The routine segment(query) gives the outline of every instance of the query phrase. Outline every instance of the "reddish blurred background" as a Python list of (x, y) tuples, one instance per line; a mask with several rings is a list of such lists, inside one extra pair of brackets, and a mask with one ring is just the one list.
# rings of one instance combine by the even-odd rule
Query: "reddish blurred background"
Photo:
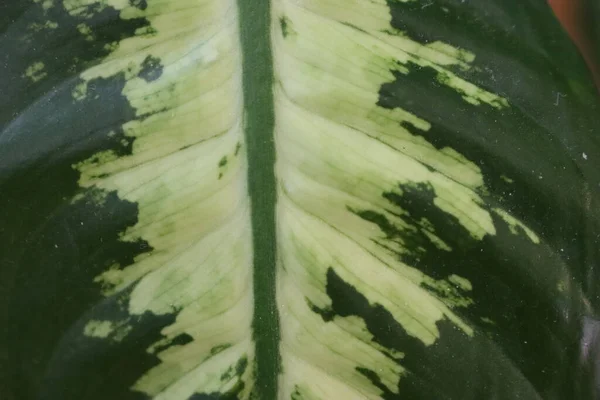
[(548, 0), (548, 2), (563, 25), (574, 41), (577, 45), (584, 56), (588, 65), (595, 75), (596, 83), (600, 89), (600, 78), (599, 55), (594, 47), (592, 39), (589, 34), (590, 30), (590, 24), (600, 23), (600, 21), (594, 21), (592, 16), (586, 12), (586, 3), (583, 2), (591, 0)]

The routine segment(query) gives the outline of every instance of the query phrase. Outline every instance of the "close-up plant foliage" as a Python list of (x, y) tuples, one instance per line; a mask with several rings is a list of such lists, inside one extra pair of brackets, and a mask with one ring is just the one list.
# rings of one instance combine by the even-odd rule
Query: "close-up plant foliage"
[(0, 0), (0, 396), (0, 400), (185, 400), (232, 399), (351, 400), (594, 400), (600, 396), (600, 1), (589, 0)]

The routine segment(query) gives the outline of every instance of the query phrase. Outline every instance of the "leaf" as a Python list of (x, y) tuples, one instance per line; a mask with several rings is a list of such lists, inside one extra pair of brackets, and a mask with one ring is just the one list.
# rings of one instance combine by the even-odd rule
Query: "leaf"
[(599, 213), (600, 104), (590, 71), (544, 0), (523, 1), (277, 0), (228, 1), (206, 0), (10, 0), (0, 5), (0, 210), (2, 337), (7, 349), (0, 360), (0, 394), (10, 399), (363, 399), (591, 399), (597, 397)]

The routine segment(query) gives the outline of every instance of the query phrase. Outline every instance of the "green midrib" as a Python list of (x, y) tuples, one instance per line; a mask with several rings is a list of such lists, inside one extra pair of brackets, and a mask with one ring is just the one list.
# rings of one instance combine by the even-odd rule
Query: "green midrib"
[(247, 145), (249, 190), (251, 199), (254, 255), (254, 293), (255, 299), (253, 328), (256, 345), (256, 387), (255, 394), (258, 399), (275, 399), (277, 395), (277, 374), (279, 367), (279, 324), (275, 296), (276, 252), (275, 218), (276, 184), (274, 169), (275, 153), (273, 136), (274, 120), (274, 113), (272, 89), (273, 77), (273, 68), (270, 39), (270, 0), (238, 0), (241, 42), (243, 58), (243, 86), (245, 109), (245, 132)]

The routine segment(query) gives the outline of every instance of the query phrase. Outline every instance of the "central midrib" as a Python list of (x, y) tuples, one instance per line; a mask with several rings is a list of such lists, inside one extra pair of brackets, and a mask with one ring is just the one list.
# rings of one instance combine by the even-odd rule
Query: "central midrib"
[(275, 153), (273, 135), (274, 129), (274, 113), (272, 87), (273, 79), (273, 67), (270, 38), (270, 0), (238, 0), (243, 68), (244, 123), (247, 148), (249, 192), (251, 198), (254, 262), (254, 316), (253, 329), (256, 346), (256, 359), (255, 394), (258, 399), (277, 399), (277, 374), (279, 367), (279, 323), (275, 295), (276, 255), (275, 215), (276, 185), (274, 169)]

